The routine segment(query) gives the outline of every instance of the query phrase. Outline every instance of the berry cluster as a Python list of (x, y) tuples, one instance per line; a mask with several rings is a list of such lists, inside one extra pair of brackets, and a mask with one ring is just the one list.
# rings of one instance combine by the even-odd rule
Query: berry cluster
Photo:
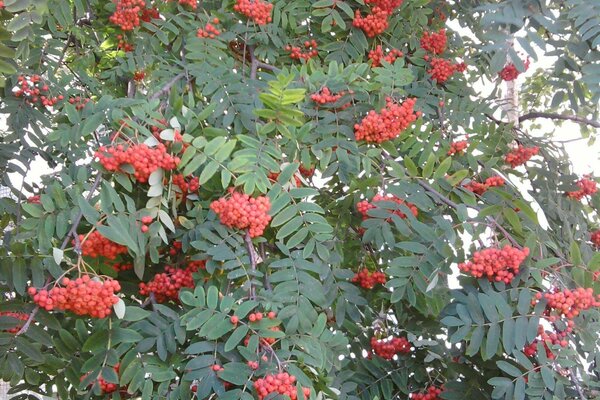
[(446, 30), (442, 28), (437, 32), (424, 32), (420, 42), (421, 48), (429, 52), (437, 55), (441, 54), (446, 50), (447, 42)]
[(409, 400), (440, 400), (442, 399), (438, 396), (443, 392), (443, 387), (439, 388), (434, 386), (430, 386), (424, 393), (411, 393), (409, 398), (411, 399)]
[(314, 57), (318, 57), (318, 51), (317, 49), (318, 45), (316, 40), (304, 41), (304, 50), (300, 47), (288, 45), (284, 49), (290, 53), (290, 59), (300, 60), (304, 60), (306, 61)]
[(220, 222), (228, 227), (235, 228), (243, 230), (248, 229), (251, 238), (261, 236), (271, 220), (271, 216), (268, 215), (271, 205), (268, 197), (264, 196), (260, 196), (252, 199), (249, 195), (231, 191), (231, 198), (221, 198), (211, 203), (210, 208), (220, 217)]
[(80, 96), (75, 96), (77, 97), (72, 97), (68, 99), (69, 103), (75, 106), (76, 110), (80, 110), (84, 108), (90, 100), (90, 98), (84, 98)]
[[(285, 372), (282, 373), (266, 375), (264, 378), (260, 378), (255, 381), (253, 386), (257, 393), (259, 400), (262, 400), (271, 394), (288, 396), (292, 400), (298, 400), (297, 392), (295, 383), (296, 381), (296, 377)], [(310, 395), (310, 388), (303, 388), (304, 399), (307, 399)]]
[(318, 92), (311, 94), (311, 98), (315, 103), (323, 105), (329, 103), (334, 103), (348, 93), (344, 91), (341, 91), (335, 94), (331, 92), (329, 88), (325, 86)]
[(210, 24), (210, 22), (206, 24), (204, 28), (199, 28), (197, 31), (197, 37), (202, 38), (208, 38), (213, 39), (217, 36), (221, 34), (221, 31), (217, 29), (214, 25), (216, 25), (220, 23), (219, 19), (218, 18), (214, 18)]
[(126, 41), (123, 35), (120, 34), (115, 37), (118, 39), (117, 48), (126, 52), (130, 52), (134, 50), (134, 45)]
[(106, 170), (112, 172), (119, 171), (121, 164), (130, 164), (135, 170), (134, 175), (136, 180), (141, 183), (146, 183), (151, 173), (155, 171), (159, 168), (166, 170), (174, 170), (179, 162), (179, 157), (174, 157), (169, 154), (165, 145), (160, 142), (156, 147), (152, 148), (144, 144), (131, 145), (127, 148), (121, 144), (109, 147), (103, 146), (96, 151), (95, 155)]
[(111, 266), (114, 271), (119, 272), (130, 270), (134, 269), (133, 268), (133, 264), (129, 263), (115, 263)]
[(399, 50), (395, 49), (388, 50), (385, 56), (381, 45), (378, 45), (375, 50), (369, 51), (368, 57), (372, 62), (372, 67), (378, 67), (382, 65), (382, 60), (388, 63), (393, 64), (397, 58), (400, 58), (404, 56), (403, 52)]
[(364, 17), (361, 14), (359, 10), (356, 10), (353, 22), (353, 26), (362, 30), (363, 30), (368, 37), (374, 37), (384, 32), (389, 26), (388, 18), (392, 14), (394, 10), (402, 4), (402, 0), (369, 0), (364, 3), (373, 5), (371, 12)]
[(109, 17), (109, 21), (114, 24), (119, 26), (124, 31), (130, 31), (141, 24), (141, 14), (145, 8), (145, 0), (115, 0), (116, 8), (115, 12)]
[(178, 0), (179, 4), (183, 6), (187, 6), (194, 10), (198, 9), (197, 8), (197, 4), (196, 0)]
[(586, 196), (590, 196), (596, 193), (598, 189), (597, 188), (597, 183), (587, 177), (578, 180), (577, 185), (580, 189), (580, 190), (570, 192), (566, 192), (568, 197), (576, 200), (580, 200)]
[(142, 223), (141, 227), (141, 231), (144, 233), (145, 233), (149, 230), (149, 226), (148, 225), (152, 223), (153, 219), (151, 216), (145, 216), (141, 218), (141, 223)]
[(519, 269), (521, 264), (529, 254), (529, 248), (526, 247), (520, 250), (506, 244), (502, 249), (496, 248), (489, 248), (474, 253), (471, 260), (458, 265), (459, 270), (477, 278), (486, 277), (490, 281), (510, 283), (515, 276), (519, 273)]
[(460, 141), (456, 141), (451, 143), (450, 145), (450, 149), (447, 153), (449, 156), (457, 154), (461, 155), (468, 146), (468, 141), (466, 140), (462, 140)]
[(450, 60), (436, 57), (430, 60), (430, 68), (426, 71), (431, 75), (431, 79), (435, 81), (439, 84), (445, 83), (454, 73), (459, 72), (463, 72), (466, 68), (466, 64), (462, 63), (456, 64)]
[(92, 280), (89, 275), (85, 275), (74, 280), (67, 278), (63, 278), (61, 282), (62, 287), (58, 286), (54, 286), (50, 291), (43, 289), (39, 290), (33, 287), (28, 288), (28, 292), (33, 298), (34, 302), (42, 308), (48, 311), (54, 310), (71, 311), (77, 315), (88, 315), (93, 318), (105, 318), (111, 314), (113, 305), (117, 303), (120, 299), (114, 294), (121, 289), (119, 282), (112, 279), (107, 279), (103, 281), (96, 280)]
[(567, 335), (572, 332), (574, 325), (574, 321), (570, 320), (569, 319), (566, 331), (552, 332), (546, 331), (541, 324), (538, 328), (538, 338), (524, 348), (523, 353), (531, 358), (537, 354), (537, 343), (542, 342), (546, 352), (546, 357), (549, 359), (555, 359), (555, 357), (548, 345), (558, 345), (564, 348), (568, 346)]
[(24, 98), (26, 103), (30, 105), (34, 105), (39, 104), (43, 106), (50, 107), (56, 104), (60, 100), (64, 99), (63, 95), (52, 97), (47, 95), (49, 91), (49, 87), (44, 83), (39, 75), (32, 75), (30, 78), (23, 75), (18, 76), (18, 88), (14, 93), (15, 97)]
[(413, 98), (406, 99), (402, 104), (397, 104), (389, 96), (386, 100), (386, 106), (378, 113), (372, 109), (360, 123), (354, 126), (356, 141), (364, 140), (373, 143), (381, 143), (396, 138), (413, 122), (420, 116), (419, 112), (414, 113), (414, 106), (417, 100)]
[(173, 241), (170, 247), (169, 248), (169, 255), (174, 256), (175, 256), (181, 252), (182, 248), (183, 245), (181, 241)]
[(135, 73), (134, 71), (133, 79), (134, 81), (139, 82), (143, 80), (146, 76), (146, 75), (145, 71), (136, 71)]
[(395, 355), (399, 353), (406, 354), (410, 353), (411, 349), (411, 344), (406, 338), (402, 337), (394, 337), (390, 339), (378, 339), (375, 337), (371, 337), (370, 342), (373, 353), (387, 360), (391, 360)]
[(146, 22), (151, 22), (152, 19), (156, 19), (160, 18), (160, 15), (159, 10), (153, 7), (154, 8), (144, 8), (140, 17), (141, 21)]
[[(508, 63), (499, 73), (500, 78), (505, 81), (512, 81), (516, 79), (520, 74), (520, 73), (514, 64), (515, 63)], [(527, 70), (528, 69), (530, 64), (530, 60), (528, 59), (524, 62), (525, 70)]]
[[(119, 389), (119, 387), (117, 383), (110, 383), (105, 380), (102, 376), (99, 376), (97, 381), (101, 391), (101, 394), (107, 394), (112, 393)], [(118, 362), (113, 368), (114, 370), (117, 374), (118, 376), (119, 372), (120, 365)], [(79, 379), (81, 380), (85, 379), (88, 375), (88, 374), (84, 375)], [(89, 384), (93, 386), (93, 383)]]
[(600, 230), (596, 230), (596, 231), (591, 232), (591, 241), (596, 247), (600, 247)]
[(182, 194), (184, 197), (189, 193), (194, 193), (198, 191), (200, 187), (199, 181), (198, 177), (191, 176), (186, 177), (182, 174), (176, 174), (172, 176), (172, 183), (180, 189)]
[[(580, 288), (582, 287), (573, 290), (567, 289), (563, 291), (556, 289), (552, 292), (544, 293), (543, 298), (547, 300), (547, 308), (549, 313), (554, 311), (560, 316), (564, 316), (568, 319), (573, 319), (578, 316), (580, 312), (594, 307), (600, 307), (600, 295), (594, 296), (593, 288)], [(542, 293), (537, 293), (535, 298), (539, 301), (542, 297)], [(551, 321), (556, 318), (550, 318)]]
[(368, 269), (364, 268), (354, 275), (350, 282), (357, 283), (362, 287), (366, 289), (371, 289), (378, 283), (382, 284), (386, 284), (386, 276), (383, 272), (379, 271), (370, 272)]
[[(0, 317), (11, 317), (15, 319), (17, 319), (21, 321), (26, 321), (29, 317), (29, 315), (25, 313), (20, 312), (0, 311)], [(6, 332), (14, 334), (18, 332), (22, 326), (22, 325), (23, 324), (19, 323), (17, 325), (11, 328), (5, 329), (4, 332)], [(1, 333), (4, 330), (0, 330)]]
[(192, 274), (198, 271), (199, 267), (196, 263), (190, 264), (184, 269), (178, 269), (170, 266), (166, 266), (164, 272), (156, 274), (151, 281), (139, 283), (139, 293), (144, 296), (148, 296), (153, 293), (157, 302), (162, 303), (169, 301), (178, 302), (180, 288), (192, 288), (195, 286)]
[(512, 168), (525, 164), (529, 159), (535, 155), (537, 155), (539, 151), (539, 147), (536, 146), (532, 147), (527, 147), (519, 145), (518, 147), (514, 149), (505, 156), (505, 162), (511, 165)]
[(478, 195), (483, 195), (489, 188), (494, 187), (504, 186), (505, 181), (502, 177), (498, 176), (493, 176), (486, 179), (484, 183), (473, 181), (469, 182), (468, 184), (464, 185), (464, 188)]
[(300, 174), (304, 177), (307, 178), (309, 178), (313, 176), (315, 171), (315, 167), (314, 166), (307, 168), (300, 164), (299, 169)]
[(236, 3), (233, 7), (234, 10), (244, 15), (259, 25), (265, 25), (272, 21), (271, 13), (272, 11), (273, 5), (263, 0), (236, 0)]
[(27, 203), (34, 204), (41, 204), (41, 196), (39, 195), (34, 195), (27, 198)]
[[(376, 203), (382, 201), (386, 201), (393, 202), (399, 205), (405, 204), (409, 209), (414, 216), (418, 216), (418, 211), (415, 205), (411, 203), (405, 201), (393, 195), (386, 195), (376, 194), (371, 201), (364, 200), (358, 203), (356, 207), (358, 212), (362, 214), (363, 220), (370, 218), (367, 214), (369, 210), (377, 207)], [(399, 210), (395, 210), (393, 213), (401, 218), (406, 218), (406, 214)]]
[(97, 231), (93, 231), (86, 237), (82, 234), (78, 235), (81, 245), (82, 255), (93, 258), (104, 257), (110, 260), (114, 260), (118, 255), (127, 253), (127, 247), (116, 243), (103, 236)]

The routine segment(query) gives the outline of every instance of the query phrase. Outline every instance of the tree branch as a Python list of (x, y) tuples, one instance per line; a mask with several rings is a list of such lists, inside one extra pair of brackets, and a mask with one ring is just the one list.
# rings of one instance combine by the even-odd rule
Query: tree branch
[(269, 64), (259, 61), (256, 57), (254, 53), (254, 46), (248, 44), (247, 47), (248, 53), (250, 57), (251, 63), (250, 79), (255, 80), (257, 75), (257, 71), (259, 68), (271, 71), (277, 73), (281, 71), (280, 69)]
[(172, 86), (176, 83), (181, 79), (186, 76), (186, 72), (181, 72), (166, 83), (163, 87), (153, 94), (147, 99), (152, 100), (154, 100), (166, 93), (168, 93)]
[(36, 306), (30, 313), (28, 318), (25, 323), (15, 334), (15, 336), (18, 336), (25, 333), (29, 328), (35, 317), (35, 316), (39, 310), (40, 306)]
[(567, 120), (575, 122), (592, 126), (596, 128), (600, 128), (600, 121), (598, 121), (575, 115), (564, 115), (552, 113), (540, 112), (530, 112), (519, 117), (520, 122), (524, 121), (538, 118), (542, 118), (560, 120)]

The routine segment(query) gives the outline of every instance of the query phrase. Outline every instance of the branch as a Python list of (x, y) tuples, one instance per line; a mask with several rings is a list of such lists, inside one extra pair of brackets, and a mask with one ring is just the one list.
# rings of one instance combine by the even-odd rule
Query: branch
[(250, 55), (251, 64), (250, 79), (255, 80), (257, 75), (258, 68), (269, 70), (276, 73), (280, 72), (281, 70), (269, 64), (260, 61), (255, 57), (254, 50), (254, 46), (249, 45), (247, 46), (249, 57)]
[(153, 94), (147, 99), (152, 100), (154, 100), (166, 93), (168, 93), (172, 86), (176, 83), (181, 79), (186, 76), (186, 72), (181, 72), (166, 83), (163, 87)]
[(28, 318), (25, 323), (15, 334), (15, 336), (18, 336), (25, 333), (29, 328), (35, 317), (35, 316), (39, 310), (40, 306), (36, 306), (30, 313)]
[(600, 121), (589, 119), (575, 115), (564, 115), (552, 113), (540, 112), (530, 112), (532, 113), (525, 114), (519, 117), (519, 122), (538, 118), (542, 118), (560, 120), (567, 120), (575, 122), (592, 126), (596, 128), (600, 128)]
[[(244, 238), (244, 242), (245, 242), (249, 257), (252, 271), (256, 271), (257, 267), (256, 258), (256, 252), (252, 243), (252, 240), (250, 236), (249, 231), (246, 231)], [(252, 283), (252, 279), (254, 278), (254, 274), (251, 275), (250, 281), (249, 296), (251, 300), (256, 300), (256, 294), (254, 286)]]

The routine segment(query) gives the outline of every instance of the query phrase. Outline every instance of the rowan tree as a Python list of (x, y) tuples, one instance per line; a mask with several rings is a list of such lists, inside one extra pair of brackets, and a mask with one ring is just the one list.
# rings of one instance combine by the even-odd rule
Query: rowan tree
[(289, 0), (179, 1), (131, 0), (4, 0), (0, 2), (0, 110), (3, 127), (0, 136), (0, 178), (10, 194), (0, 199), (0, 378), (11, 383), (11, 393), (29, 392), (66, 399), (105, 398), (180, 399), (592, 399), (600, 397), (600, 312), (599, 198), (594, 174), (576, 175), (565, 147), (552, 133), (568, 120), (591, 146), (597, 133), (600, 92), (600, 4), (588, 1)]

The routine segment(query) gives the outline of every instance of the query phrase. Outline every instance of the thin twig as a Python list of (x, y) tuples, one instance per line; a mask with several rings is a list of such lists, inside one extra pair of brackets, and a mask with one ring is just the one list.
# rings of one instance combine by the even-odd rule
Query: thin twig
[(254, 278), (254, 273), (257, 269), (256, 256), (256, 252), (252, 243), (252, 239), (251, 239), (249, 231), (246, 231), (244, 237), (244, 241), (246, 245), (251, 266), (253, 273), (250, 279), (249, 296), (251, 300), (256, 300), (256, 295), (255, 288), (251, 280)]
[(598, 121), (575, 115), (565, 115), (553, 113), (539, 112), (530, 112), (519, 117), (520, 122), (527, 120), (535, 119), (540, 118), (560, 120), (567, 120), (575, 122), (592, 126), (596, 128), (600, 128), (600, 121)]
[(15, 334), (15, 336), (18, 336), (25, 333), (29, 328), (35, 317), (35, 316), (39, 310), (40, 306), (36, 306), (30, 313), (28, 318), (25, 323)]

